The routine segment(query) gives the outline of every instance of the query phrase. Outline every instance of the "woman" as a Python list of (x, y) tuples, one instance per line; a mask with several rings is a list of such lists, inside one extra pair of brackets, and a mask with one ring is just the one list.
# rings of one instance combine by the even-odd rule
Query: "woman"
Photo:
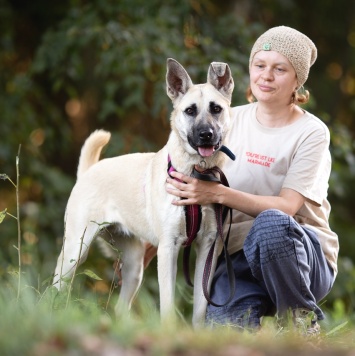
[[(303, 90), (299, 93), (308, 77), (310, 67), (316, 60), (317, 50), (314, 44), (308, 37), (292, 28), (281, 26), (269, 30), (259, 37), (252, 48), (249, 65), (250, 75), (249, 101), (257, 100), (249, 104), (232, 109), (232, 127), (229, 139), (229, 147), (237, 157), (235, 162), (228, 162), (224, 169), (230, 188), (214, 182), (201, 181), (178, 173), (171, 174), (183, 182), (168, 178), (167, 191), (179, 198), (174, 201), (175, 205), (219, 203), (234, 209), (229, 246), (236, 277), (236, 292), (233, 300), (222, 308), (208, 305), (206, 319), (210, 323), (232, 324), (243, 327), (259, 328), (262, 316), (276, 315), (282, 319), (290, 311), (296, 324), (309, 320), (304, 332), (308, 334), (319, 333), (318, 321), (324, 319), (324, 314), (317, 304), (331, 290), (337, 271), (338, 238), (328, 225), (330, 207), (326, 197), (331, 166), (329, 147), (329, 131), (323, 122), (298, 105), (308, 102), (309, 92)], [(224, 303), (229, 292), (227, 273), (224, 259), (220, 259), (212, 282), (211, 297), (216, 303)]]

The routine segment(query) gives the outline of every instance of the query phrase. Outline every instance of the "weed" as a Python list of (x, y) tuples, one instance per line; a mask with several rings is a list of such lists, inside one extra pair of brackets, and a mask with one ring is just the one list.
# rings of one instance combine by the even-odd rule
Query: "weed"
[(19, 171), (19, 160), (21, 148), (21, 145), (19, 145), (18, 154), (16, 158), (16, 184), (5, 174), (0, 174), (0, 178), (4, 180), (9, 180), (16, 190), (16, 206), (17, 212), (15, 216), (7, 212), (7, 209), (1, 212), (0, 217), (0, 224), (4, 219), (6, 215), (8, 215), (17, 220), (17, 227), (18, 237), (17, 246), (14, 246), (18, 253), (18, 279), (17, 298), (18, 301), (20, 297), (21, 285), (22, 262), (21, 261), (21, 233), (20, 214), (19, 181), (20, 174)]

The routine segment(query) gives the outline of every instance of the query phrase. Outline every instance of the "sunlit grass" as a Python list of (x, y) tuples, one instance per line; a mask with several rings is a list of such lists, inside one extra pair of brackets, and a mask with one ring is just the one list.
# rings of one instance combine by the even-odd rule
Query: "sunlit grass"
[(17, 275), (12, 275), (1, 282), (0, 301), (0, 349), (2, 355), (34, 355), (85, 354), (99, 355), (107, 353), (116, 354), (134, 350), (139, 354), (160, 355), (180, 354), (209, 355), (297, 355), (308, 350), (321, 354), (323, 350), (327, 350), (327, 354), (344, 355), (354, 347), (354, 327), (351, 321), (346, 322), (346, 315), (338, 315), (336, 320), (330, 314), (327, 322), (322, 323), (321, 337), (313, 339), (306, 339), (289, 327), (281, 328), (275, 323), (274, 318), (264, 318), (262, 330), (256, 332), (237, 329), (231, 326), (193, 330), (189, 319), (184, 317), (181, 310), (177, 322), (160, 323), (157, 300), (143, 287), (130, 313), (126, 313), (117, 319), (113, 311), (117, 290), (108, 308), (106, 308), (105, 300), (109, 296), (96, 293), (88, 288), (84, 289), (79, 278), (71, 295), (69, 304), (67, 306), (67, 291), (58, 293), (56, 289), (49, 286), (40, 291), (33, 287), (27, 285), (23, 276), (20, 296), (17, 300)]

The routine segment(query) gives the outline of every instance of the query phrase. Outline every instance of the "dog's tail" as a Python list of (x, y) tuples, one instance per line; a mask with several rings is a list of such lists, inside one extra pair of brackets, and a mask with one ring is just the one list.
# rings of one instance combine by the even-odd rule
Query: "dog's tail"
[(78, 167), (77, 174), (77, 179), (79, 179), (91, 166), (99, 161), (100, 155), (102, 149), (109, 141), (111, 137), (111, 133), (103, 130), (96, 130), (87, 138), (81, 150)]

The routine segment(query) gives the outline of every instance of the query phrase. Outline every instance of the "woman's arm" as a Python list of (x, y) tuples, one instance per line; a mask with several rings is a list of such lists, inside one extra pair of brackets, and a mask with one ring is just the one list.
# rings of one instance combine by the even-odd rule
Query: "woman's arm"
[(215, 182), (202, 181), (182, 174), (177, 172), (172, 172), (171, 175), (176, 178), (180, 179), (183, 183), (168, 177), (166, 189), (168, 193), (180, 198), (186, 198), (181, 200), (179, 199), (174, 200), (173, 204), (179, 206), (189, 205), (193, 204), (204, 205), (218, 203), (240, 211), (251, 216), (255, 217), (261, 212), (271, 208), (280, 210), (293, 217), (304, 203), (306, 198), (298, 192), (291, 189), (282, 189), (278, 196), (263, 196), (255, 195), (239, 191)]

